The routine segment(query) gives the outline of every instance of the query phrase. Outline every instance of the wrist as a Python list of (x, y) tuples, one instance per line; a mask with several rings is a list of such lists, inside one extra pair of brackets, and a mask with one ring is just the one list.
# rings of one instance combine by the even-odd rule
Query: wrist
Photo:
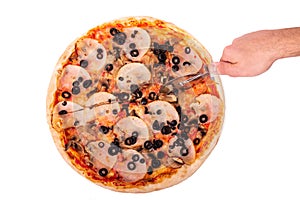
[(286, 28), (288, 29), (283, 29), (273, 30), (271, 31), (274, 38), (273, 43), (274, 41), (274, 56), (275, 60), (283, 58), (291, 57), (300, 55), (300, 28)]

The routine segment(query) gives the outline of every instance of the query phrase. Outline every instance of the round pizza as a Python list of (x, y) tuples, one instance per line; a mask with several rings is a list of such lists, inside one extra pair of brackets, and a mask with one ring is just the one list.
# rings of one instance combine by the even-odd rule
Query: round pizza
[(215, 74), (210, 72), (211, 56), (203, 46), (194, 38), (190, 34), (170, 23), (149, 17), (129, 17), (102, 24), (92, 29), (69, 45), (59, 60), (57, 64), (50, 82), (47, 99), (47, 118), (54, 141), (59, 151), (68, 164), (79, 173), (91, 181), (103, 187), (122, 192), (148, 192), (165, 188), (177, 184), (193, 174), (205, 160), (216, 144), (220, 135), (224, 116), (224, 101), (222, 87), (219, 77)]

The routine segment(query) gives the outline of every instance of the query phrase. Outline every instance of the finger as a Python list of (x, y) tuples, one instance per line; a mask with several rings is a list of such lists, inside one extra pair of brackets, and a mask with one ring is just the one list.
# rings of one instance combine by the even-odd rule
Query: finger
[(220, 61), (219, 63), (216, 63), (217, 70), (220, 75), (228, 75), (234, 77), (242, 76), (241, 75), (239, 69), (235, 66), (237, 65), (229, 62)]
[(237, 53), (235, 52), (235, 48), (231, 45), (227, 45), (229, 46), (226, 46), (223, 50), (222, 56), (220, 60), (223, 61), (231, 63), (234, 63), (235, 62), (235, 58), (234, 58)]

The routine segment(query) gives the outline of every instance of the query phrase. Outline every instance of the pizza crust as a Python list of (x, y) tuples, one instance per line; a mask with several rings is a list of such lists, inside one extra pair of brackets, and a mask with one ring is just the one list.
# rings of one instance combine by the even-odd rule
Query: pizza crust
[[(207, 134), (211, 138), (205, 138), (206, 145), (203, 146), (207, 149), (202, 151), (196, 158), (195, 162), (191, 164), (183, 164), (181, 167), (177, 168), (175, 174), (169, 177), (164, 176), (158, 181), (154, 183), (150, 183), (140, 186), (137, 184), (135, 187), (123, 185), (118, 186), (113, 184), (104, 183), (100, 181), (95, 181), (83, 171), (83, 169), (77, 166), (73, 163), (65, 149), (64, 145), (62, 143), (62, 139), (58, 133), (59, 132), (63, 132), (63, 130), (58, 130), (53, 127), (52, 121), (54, 104), (57, 102), (56, 96), (56, 92), (58, 84), (59, 79), (64, 66), (68, 59), (74, 51), (75, 45), (78, 40), (77, 38), (68, 46), (66, 50), (60, 58), (55, 68), (49, 85), (46, 104), (47, 108), (47, 121), (55, 144), (58, 150), (66, 162), (76, 171), (80, 174), (91, 180), (97, 184), (105, 188), (116, 191), (121, 192), (141, 193), (154, 191), (173, 186), (181, 182), (191, 176), (203, 163), (209, 155), (217, 143), (219, 138), (223, 121), (224, 109), (224, 104), (221, 105), (221, 109), (218, 116), (217, 115), (216, 123), (212, 123), (215, 127), (208, 130)], [(197, 44), (203, 51), (197, 51), (201, 56), (203, 62), (210, 63), (211, 61), (211, 57), (203, 46), (196, 41), (190, 41)], [(145, 19), (154, 22), (158, 24), (159, 22), (153, 18), (145, 17), (138, 17), (134, 18), (119, 19), (123, 22), (128, 20), (128, 23), (132, 23), (136, 21)], [(188, 35), (187, 33), (179, 28), (172, 24), (168, 24), (168, 28), (172, 29), (179, 33), (183, 35)], [(222, 89), (221, 85), (217, 85), (222, 95)], [(224, 101), (223, 97), (220, 95), (221, 100)], [(188, 36), (192, 38), (191, 34)]]
[(78, 169), (74, 167), (69, 158), (68, 159), (68, 155), (65, 150), (58, 135), (57, 130), (55, 130), (52, 124), (52, 119), (53, 115), (52, 112), (55, 105), (54, 106), (55, 100), (55, 93), (57, 89), (57, 85), (58, 85), (57, 81), (60, 76), (61, 75), (57, 72), (61, 72), (63, 68), (63, 64), (67, 61), (70, 56), (74, 51), (74, 48), (76, 43), (78, 39), (76, 39), (70, 44), (69, 45), (59, 59), (54, 69), (49, 85), (46, 100), (46, 116), (48, 125), (55, 144), (59, 152), (67, 163), (75, 170), (78, 172)]

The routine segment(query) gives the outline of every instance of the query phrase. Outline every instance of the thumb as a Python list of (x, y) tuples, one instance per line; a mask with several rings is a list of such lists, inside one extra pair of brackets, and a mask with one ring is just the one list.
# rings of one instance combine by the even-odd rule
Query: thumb
[(227, 75), (235, 77), (239, 76), (239, 71), (235, 65), (235, 64), (227, 62), (221, 61), (217, 63), (216, 62), (216, 67), (219, 74), (222, 75)]

